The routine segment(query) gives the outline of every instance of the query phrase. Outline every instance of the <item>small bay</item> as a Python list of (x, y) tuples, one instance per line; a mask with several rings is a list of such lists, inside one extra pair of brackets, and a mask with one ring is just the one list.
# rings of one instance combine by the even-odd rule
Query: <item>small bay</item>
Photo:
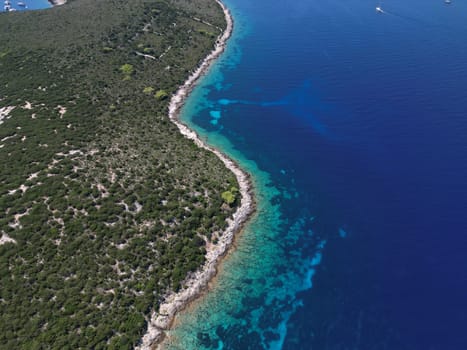
[[(13, 9), (17, 11), (36, 10), (40, 9), (44, 9), (52, 7), (51, 3), (49, 1), (45, 0), (28, 0), (24, 1), (10, 1), (11, 7)], [(2, 6), (1, 10), (3, 11), (4, 10), (3, 3)]]

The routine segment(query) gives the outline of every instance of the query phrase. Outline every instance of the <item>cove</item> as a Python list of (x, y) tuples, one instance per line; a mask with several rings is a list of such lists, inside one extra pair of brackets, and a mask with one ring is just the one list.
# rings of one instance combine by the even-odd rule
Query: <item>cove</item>
[[(16, 11), (36, 10), (40, 9), (44, 9), (52, 7), (52, 4), (47, 0), (27, 0), (25, 1), (10, 1), (11, 7), (13, 9)], [(1, 10), (4, 11), (4, 8), (2, 3), (2, 7)]]

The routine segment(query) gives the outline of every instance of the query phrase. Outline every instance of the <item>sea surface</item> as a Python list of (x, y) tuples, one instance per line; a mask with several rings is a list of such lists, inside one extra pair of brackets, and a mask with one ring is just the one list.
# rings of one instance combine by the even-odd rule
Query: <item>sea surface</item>
[[(196, 89), (184, 109), (182, 118), (208, 141), (238, 161), (253, 177), (258, 199), (258, 213), (237, 240), (235, 250), (224, 262), (210, 292), (178, 317), (176, 327), (170, 333), (171, 349), (303, 349), (324, 350), (387, 349), (458, 350), (467, 349), (467, 3), (455, 0), (449, 6), (441, 0), (389, 0), (382, 3), (366, 0), (227, 0), (236, 22), (234, 35), (224, 55)], [(381, 6), (383, 13), (375, 12), (376, 6)]]
[[(51, 7), (51, 4), (46, 0), (10, 0), (11, 6), (14, 10), (18, 11), (31, 10), (35, 10), (49, 8)], [(0, 3), (0, 12), (4, 12), (4, 1), (2, 0)], [(24, 6), (17, 5), (21, 2)]]

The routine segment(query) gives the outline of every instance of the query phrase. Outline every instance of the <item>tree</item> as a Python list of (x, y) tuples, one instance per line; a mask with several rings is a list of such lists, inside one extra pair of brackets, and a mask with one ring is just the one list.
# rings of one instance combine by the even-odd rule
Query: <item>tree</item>
[(167, 98), (168, 97), (168, 93), (164, 90), (158, 90), (155, 95), (155, 98), (158, 100), (163, 100)]
[(134, 72), (134, 68), (133, 65), (129, 64), (125, 64), (120, 67), (120, 71), (124, 74), (124, 80), (128, 80), (133, 73)]
[(232, 187), (229, 191), (226, 191), (221, 194), (222, 198), (226, 203), (230, 205), (234, 203), (236, 199), (236, 194), (238, 193), (238, 189), (236, 187)]

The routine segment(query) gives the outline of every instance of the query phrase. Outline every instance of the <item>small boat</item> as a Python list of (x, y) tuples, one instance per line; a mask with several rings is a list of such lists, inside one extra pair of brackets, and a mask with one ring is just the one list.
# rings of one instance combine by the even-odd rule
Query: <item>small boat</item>
[(445, 4), (450, 4), (453, 2), (450, 0), (444, 0)]
[(376, 7), (376, 12), (379, 13), (384, 13), (384, 12), (381, 7), (377, 6), (379, 7)]
[(21, 7), (26, 7), (26, 4), (23, 2), (21, 1), (16, 4)]

